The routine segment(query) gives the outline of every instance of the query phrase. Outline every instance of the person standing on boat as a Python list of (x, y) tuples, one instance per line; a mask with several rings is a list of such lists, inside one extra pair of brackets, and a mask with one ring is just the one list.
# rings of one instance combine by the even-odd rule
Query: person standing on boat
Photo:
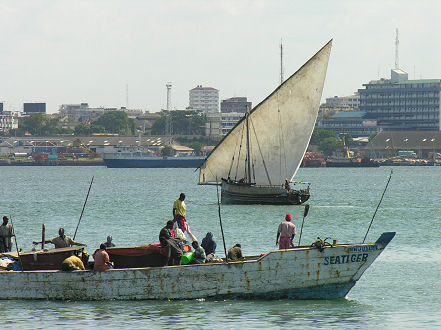
[(15, 236), (12, 225), (7, 222), (9, 222), (9, 218), (7, 216), (3, 216), (3, 222), (1, 226), (0, 227), (0, 252), (11, 252), (12, 244), (12, 237)]
[(186, 197), (184, 193), (181, 193), (178, 199), (174, 201), (173, 208), (173, 217), (175, 222), (177, 222), (178, 226), (182, 231), (184, 233), (187, 231), (192, 241), (197, 241), (196, 237), (192, 234), (189, 226), (187, 221), (186, 220), (186, 205), (184, 201)]
[(166, 263), (165, 265), (166, 267), (171, 256), (173, 259), (173, 265), (181, 265), (181, 258), (183, 253), (177, 242), (173, 237), (171, 231), (173, 228), (173, 220), (168, 220), (166, 226), (162, 228), (159, 234), (159, 240), (162, 247), (166, 249)]
[(291, 190), (290, 184), (291, 182), (287, 179), (285, 179), (285, 181), (284, 185), (286, 190), (289, 191)]
[[(55, 245), (55, 248), (62, 248), (69, 247), (73, 245), (82, 246), (87, 246), (84, 244), (76, 242), (70, 237), (64, 234), (64, 228), (59, 228), (59, 236), (51, 240), (47, 240), (43, 243), (51, 243)], [(34, 241), (33, 244), (39, 244), (43, 242), (38, 242)]]
[(95, 261), (94, 264), (94, 271), (98, 271), (100, 272), (105, 271), (113, 267), (113, 263), (111, 262), (108, 254), (106, 251), (106, 246), (102, 243), (99, 250), (97, 250), (93, 253), (93, 257)]
[[(292, 218), (291, 214), (286, 214), (285, 219), (285, 221), (280, 223), (278, 229), (276, 240), (276, 245), (279, 245), (279, 249), (288, 249), (294, 247), (293, 241), (294, 237), (297, 233), (296, 226), (291, 222)], [(279, 236), (280, 238), (280, 243), (279, 240)]]

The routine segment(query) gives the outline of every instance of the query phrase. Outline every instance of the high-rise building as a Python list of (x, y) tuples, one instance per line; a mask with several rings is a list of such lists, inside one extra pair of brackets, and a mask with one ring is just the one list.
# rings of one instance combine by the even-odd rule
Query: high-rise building
[(198, 85), (198, 86), (194, 88), (189, 91), (189, 109), (206, 113), (219, 113), (219, 92), (217, 89), (210, 87), (203, 87), (202, 85)]
[(431, 79), (409, 80), (407, 73), (399, 69), (392, 69), (390, 79), (381, 79), (364, 84), (365, 88), (358, 90), (360, 97), (360, 110), (366, 112), (370, 118), (376, 118), (379, 129), (386, 131), (395, 131), (440, 130), (441, 106), (440, 98), (441, 92), (441, 79)]
[(244, 113), (249, 109), (251, 110), (252, 106), (252, 103), (247, 101), (247, 97), (231, 97), (233, 98), (226, 99), (221, 101), (220, 108), (222, 113)]

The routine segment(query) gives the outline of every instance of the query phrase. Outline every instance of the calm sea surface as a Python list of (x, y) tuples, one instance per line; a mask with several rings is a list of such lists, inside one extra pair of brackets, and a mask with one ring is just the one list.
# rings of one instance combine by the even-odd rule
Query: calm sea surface
[[(75, 329), (90, 328), (268, 328), (272, 327), (361, 329), (372, 328), (441, 328), (441, 263), (440, 240), (441, 167), (396, 167), (387, 192), (366, 241), (375, 241), (383, 231), (397, 231), (397, 236), (367, 271), (346, 298), (326, 301), (260, 300), (238, 300), (140, 301), (132, 302), (110, 301), (89, 302), (15, 301), (0, 301), (0, 328), (42, 328), (67, 327)], [(158, 242), (158, 232), (172, 216), (172, 204), (182, 191), (186, 193), (187, 214), (193, 233), (201, 240), (209, 230), (213, 232), (218, 244), (217, 254), (223, 255), (215, 186), (197, 186), (198, 173), (191, 169), (108, 169), (104, 167), (0, 167), (0, 215), (10, 215), (16, 231), (18, 245), (25, 250), (32, 248), (32, 241), (41, 239), (41, 225), (46, 224), (46, 237), (51, 238), (57, 236), (58, 228), (63, 226), (69, 236), (73, 236), (92, 176), (95, 178), (77, 235), (76, 240), (87, 245), (90, 254), (111, 234), (117, 246), (131, 246)], [(337, 239), (341, 243), (362, 241), (389, 176), (391, 167), (361, 169), (302, 168), (295, 180), (311, 182), (310, 212), (305, 221), (302, 240), (304, 244), (312, 243), (317, 237)], [(275, 240), (278, 223), (283, 220), (285, 213), (292, 213), (297, 227), (301, 225), (303, 206), (222, 206), (221, 211), (227, 247), (241, 242), (245, 254), (259, 254), (275, 248)]]

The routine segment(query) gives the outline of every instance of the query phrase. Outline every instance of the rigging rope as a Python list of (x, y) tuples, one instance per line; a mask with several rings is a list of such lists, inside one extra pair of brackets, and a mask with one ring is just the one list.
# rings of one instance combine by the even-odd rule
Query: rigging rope
[(253, 129), (254, 135), (256, 139), (257, 144), (260, 155), (262, 159), (263, 164), (268, 181), (270, 185), (272, 185), (271, 181), (266, 164), (265, 160), (263, 156), (259, 141), (256, 133), (254, 124), (253, 124), (252, 120), (250, 120), (252, 129)]

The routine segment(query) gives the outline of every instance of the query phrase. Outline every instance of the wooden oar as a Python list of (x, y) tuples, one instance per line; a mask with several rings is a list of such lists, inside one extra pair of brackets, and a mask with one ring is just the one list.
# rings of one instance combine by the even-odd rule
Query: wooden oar
[(301, 227), (301, 229), (299, 237), (299, 241), (298, 245), (300, 246), (301, 239), (302, 233), (303, 228), (304, 224), (305, 217), (307, 216), (309, 211), (309, 206), (310, 208), (309, 204), (306, 204), (305, 207), (304, 212), (303, 219)]

